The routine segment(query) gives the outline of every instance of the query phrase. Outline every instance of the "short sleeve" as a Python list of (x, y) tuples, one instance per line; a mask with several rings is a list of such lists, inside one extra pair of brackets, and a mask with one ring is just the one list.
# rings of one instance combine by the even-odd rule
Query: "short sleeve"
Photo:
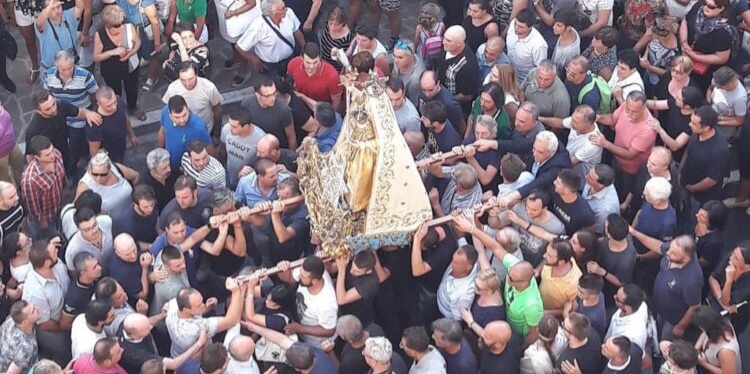
[(85, 126), (85, 133), (88, 141), (102, 141), (103, 139), (103, 133), (100, 127), (101, 126)]
[(262, 20), (259, 17), (251, 23), (248, 29), (238, 40), (236, 44), (241, 50), (245, 51), (249, 51), (253, 49), (259, 41), (261, 37), (264, 33), (259, 26), (262, 24)]
[(223, 99), (223, 98), (217, 87), (212, 83), (211, 82), (211, 87), (209, 101), (212, 107), (222, 103)]
[(524, 316), (526, 320), (527, 325), (531, 327), (538, 326), (542, 318), (544, 313), (543, 308), (541, 304), (537, 305), (533, 304), (525, 309)]
[(274, 313), (273, 315), (266, 315), (266, 327), (273, 330), (278, 332), (282, 332), (284, 328), (287, 324), (287, 320), (283, 317)]
[(522, 261), (515, 256), (509, 253), (508, 253), (503, 257), (502, 262), (503, 266), (508, 270), (509, 270), (515, 265), (520, 262)]
[(77, 117), (79, 113), (79, 108), (68, 103), (63, 101), (57, 101), (58, 108), (61, 112), (63, 114), (67, 117)]
[(213, 337), (215, 335), (219, 332), (219, 322), (221, 317), (212, 317), (208, 318), (203, 319), (203, 325), (206, 329), (207, 334), (209, 337)]

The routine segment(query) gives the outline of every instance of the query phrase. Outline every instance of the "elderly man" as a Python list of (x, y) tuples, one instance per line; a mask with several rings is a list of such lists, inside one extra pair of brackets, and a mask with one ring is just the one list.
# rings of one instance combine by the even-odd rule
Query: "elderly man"
[[(248, 28), (236, 43), (235, 48), (241, 56), (249, 61), (255, 72), (271, 75), (285, 76), (287, 71), (287, 65), (294, 54), (295, 47), (304, 45), (304, 37), (300, 28), (300, 22), (293, 10), (287, 8), (283, 0), (272, 0), (262, 4), (263, 17), (258, 17), (251, 22)], [(233, 78), (233, 85), (239, 87), (245, 82), (245, 76), (238, 75)]]
[[(234, 278), (227, 278), (225, 285), (226, 289), (231, 292), (231, 298), (225, 315), (218, 317), (204, 317), (203, 314), (209, 310), (200, 292), (192, 288), (187, 288), (180, 291), (177, 297), (168, 303), (166, 307), (167, 311), (166, 324), (172, 343), (170, 352), (173, 358), (177, 358), (193, 347), (204, 333), (211, 337), (230, 328), (239, 322), (243, 304), (242, 299), (245, 295), (247, 283), (240, 283)], [(192, 358), (186, 365), (196, 364)]]
[(399, 354), (393, 355), (392, 345), (388, 339), (384, 337), (369, 337), (365, 342), (365, 346), (363, 350), (363, 354), (366, 363), (372, 373), (395, 373), (402, 374), (408, 371)]
[(175, 180), (174, 187), (175, 198), (166, 205), (162, 210), (159, 218), (158, 229), (163, 229), (165, 220), (168, 215), (175, 211), (179, 212), (182, 216), (187, 224), (192, 227), (201, 227), (207, 223), (210, 215), (210, 207), (211, 191), (206, 189), (199, 189), (196, 181), (192, 176), (182, 175)]
[[(463, 336), (461, 324), (458, 320), (447, 318), (440, 318), (431, 324), (433, 332), (432, 337), (436, 345), (446, 362), (446, 374), (478, 373), (478, 364), (476, 359), (467, 340)], [(474, 323), (469, 324), (474, 326)]]
[[(4, 236), (10, 233), (19, 231), (22, 222), (25, 214), (17, 189), (13, 184), (5, 181), (0, 181), (0, 242), (3, 240)], [(20, 183), (20, 179), (16, 182)]]
[(600, 163), (590, 170), (586, 176), (586, 183), (583, 188), (582, 197), (588, 203), (596, 218), (596, 232), (600, 234), (604, 232), (604, 225), (605, 221), (610, 214), (620, 214), (620, 206), (617, 192), (614, 186), (615, 174), (614, 170), (607, 164)]
[(335, 364), (317, 344), (308, 344), (294, 341), (286, 335), (277, 331), (249, 322), (242, 321), (241, 325), (250, 331), (258, 334), (270, 342), (277, 345), (285, 350), (287, 364), (299, 372), (314, 373), (326, 373), (337, 374), (339, 371)]
[(478, 152), (484, 152), (490, 149), (497, 150), (505, 154), (512, 153), (519, 156), (527, 166), (533, 163), (532, 154), (532, 148), (537, 134), (545, 129), (542, 123), (538, 122), (539, 114), (538, 108), (533, 102), (526, 101), (520, 105), (516, 113), (514, 128), (509, 139), (500, 140), (486, 139), (477, 139), (474, 144), (478, 146)]
[(124, 160), (126, 145), (126, 137), (130, 139), (132, 145), (136, 146), (140, 143), (134, 132), (125, 107), (118, 99), (113, 90), (107, 86), (103, 86), (96, 92), (97, 112), (102, 116), (102, 123), (98, 126), (86, 126), (85, 130), (90, 155), (95, 155), (102, 148), (108, 151), (109, 156), (112, 161), (122, 163)]
[(627, 97), (626, 101), (611, 115), (603, 115), (599, 118), (598, 123), (613, 127), (616, 132), (614, 142), (609, 141), (602, 133), (592, 137), (592, 143), (613, 154), (618, 166), (618, 178), (626, 187), (626, 191), (631, 191), (635, 176), (640, 166), (645, 163), (655, 143), (656, 133), (649, 124), (656, 121), (646, 106), (646, 95), (640, 91), (633, 91)]
[(420, 116), (416, 108), (410, 99), (407, 99), (407, 91), (403, 80), (397, 77), (391, 77), (387, 83), (386, 92), (390, 100), (396, 117), (396, 121), (402, 133), (409, 131), (421, 131), (421, 123)]
[(38, 359), (38, 350), (34, 327), (40, 316), (39, 309), (33, 305), (23, 300), (19, 300), (11, 305), (9, 313), (10, 318), (7, 318), (0, 327), (0, 372), (17, 374), (26, 373)]
[(430, 344), (430, 339), (424, 327), (420, 326), (407, 327), (403, 332), (401, 340), (399, 345), (403, 350), (407, 357), (414, 360), (409, 370), (409, 374), (425, 373), (446, 374), (446, 362), (437, 348)]
[(466, 44), (466, 31), (462, 26), (456, 25), (448, 28), (443, 36), (443, 44), (444, 50), (431, 61), (433, 65), (429, 68), (437, 73), (439, 81), (453, 94), (463, 110), (464, 116), (468, 116), (471, 111), (471, 104), (474, 99), (479, 88), (476, 78), (479, 74), (479, 70), (475, 55), (472, 51)]
[(529, 194), (534, 189), (539, 188), (547, 191), (551, 190), (558, 173), (564, 169), (572, 167), (570, 159), (567, 150), (559, 146), (558, 140), (552, 132), (546, 131), (542, 131), (537, 134), (533, 146), (533, 156), (534, 162), (530, 170), (536, 179), (521, 187), (516, 191), (501, 198), (500, 205), (506, 207), (514, 205)]
[[(288, 148), (295, 151), (301, 139), (297, 140), (293, 120), (292, 113), (288, 105), (278, 98), (278, 91), (273, 79), (267, 76), (259, 76), (254, 83), (254, 95), (250, 95), (241, 102), (241, 106), (249, 110), (254, 123), (268, 134), (272, 134), (277, 137), (282, 148)], [(284, 4), (279, 0), (275, 0), (273, 4)]]
[(170, 155), (168, 151), (162, 148), (156, 148), (148, 152), (146, 159), (146, 164), (149, 171), (145, 178), (144, 182), (152, 188), (156, 197), (157, 207), (156, 207), (158, 213), (175, 197), (174, 192), (173, 185), (179, 174), (171, 172)]
[(512, 20), (508, 28), (506, 41), (507, 45), (508, 56), (512, 65), (517, 73), (517, 83), (521, 84), (526, 78), (530, 70), (539, 65), (539, 63), (547, 57), (548, 45), (544, 38), (533, 26), (536, 22), (536, 17), (531, 9), (523, 9), (516, 14), (516, 18)]
[(180, 95), (175, 95), (168, 100), (168, 104), (164, 106), (161, 112), (161, 124), (158, 134), (157, 143), (159, 147), (166, 148), (170, 155), (170, 164), (173, 169), (178, 169), (180, 165), (180, 161), (183, 154), (186, 150), (186, 145), (195, 140), (201, 140), (207, 145), (208, 153), (214, 154), (214, 150), (211, 138), (205, 126), (200, 118), (191, 112), (184, 97)]
[(698, 335), (690, 323), (693, 312), (701, 303), (701, 295), (703, 284), (703, 275), (695, 253), (695, 240), (690, 236), (686, 235), (678, 236), (670, 242), (662, 242), (661, 240), (649, 237), (631, 227), (630, 233), (651, 251), (662, 255), (659, 271), (655, 279), (653, 294), (660, 296), (653, 299), (653, 308), (658, 313), (657, 322), (663, 337), (670, 337), (691, 339)]
[(540, 117), (540, 121), (552, 129), (570, 129), (566, 148), (571, 157), (571, 163), (580, 176), (585, 177), (591, 168), (601, 161), (602, 148), (593, 144), (591, 140), (592, 135), (596, 136), (600, 133), (596, 121), (596, 111), (591, 107), (587, 105), (580, 105), (574, 109), (573, 114), (569, 117), (563, 119), (554, 117)]
[[(483, 338), (488, 347), (493, 349), (493, 354), (498, 355), (503, 352), (504, 343), (508, 343), (512, 331), (523, 339), (523, 345), (524, 349), (537, 340), (538, 336), (538, 331), (537, 327), (543, 315), (543, 304), (534, 274), (534, 270), (531, 264), (521, 260), (510, 254), (493, 238), (474, 226), (473, 222), (465, 217), (454, 217), (455, 227), (459, 232), (472, 235), (474, 239), (481, 242), (484, 247), (499, 255), (508, 272), (504, 288), (504, 297), (508, 322), (511, 328), (504, 322), (492, 322), (485, 327), (485, 332), (493, 332), (497, 333), (498, 323), (502, 324), (504, 339), (485, 339), (483, 334)], [(520, 351), (516, 345), (512, 351), (513, 359), (507, 358), (503, 362), (507, 361), (505, 368), (517, 367), (520, 360)], [(480, 370), (482, 370), (484, 358), (480, 364)]]
[(126, 233), (123, 233), (114, 238), (114, 255), (110, 259), (110, 275), (121, 285), (128, 296), (129, 300), (147, 300), (149, 293), (149, 270), (154, 258), (149, 252), (141, 253), (133, 237)]
[(289, 63), (288, 72), (293, 78), (296, 92), (311, 109), (313, 108), (315, 103), (321, 101), (327, 102), (333, 105), (337, 109), (341, 109), (342, 103), (342, 99), (343, 87), (340, 83), (339, 75), (335, 68), (330, 64), (321, 59), (320, 46), (314, 42), (309, 42), (304, 45), (301, 56), (293, 57)]
[(194, 140), (188, 144), (187, 150), (182, 156), (181, 163), (184, 174), (192, 177), (196, 180), (198, 187), (213, 190), (226, 187), (226, 172), (221, 162), (209, 154), (206, 143), (200, 140)]
[(129, 373), (139, 373), (143, 364), (150, 359), (160, 359), (165, 369), (170, 370), (176, 370), (191, 357), (198, 353), (208, 340), (208, 334), (201, 334), (196, 342), (180, 355), (174, 358), (168, 357), (160, 357), (156, 347), (154, 338), (151, 333), (154, 327), (145, 315), (138, 313), (134, 313), (125, 317), (121, 328), (117, 331), (117, 336), (123, 349), (122, 358), (119, 364)]
[(437, 72), (432, 70), (425, 70), (420, 77), (420, 93), (418, 99), (418, 103), (417, 107), (421, 109), (422, 105), (428, 102), (436, 101), (442, 103), (445, 109), (447, 117), (458, 134), (463, 135), (466, 130), (466, 116), (462, 111), (461, 106), (453, 94), (441, 84)]
[[(266, 158), (283, 167), (291, 175), (296, 175), (297, 165), (297, 153), (285, 148), (281, 148), (280, 143), (278, 138), (272, 134), (267, 134), (262, 137), (258, 143), (257, 152), (257, 158)], [(243, 168), (240, 173), (241, 178), (251, 172), (253, 168)]]
[(27, 152), (33, 155), (33, 159), (24, 171), (20, 183), (20, 189), (24, 198), (25, 209), (28, 214), (27, 224), (29, 229), (29, 235), (36, 239), (52, 237), (59, 228), (61, 220), (59, 216), (61, 208), (66, 179), (63, 163), (62, 155), (45, 136), (37, 136), (32, 138), (27, 145)]
[(429, 198), (435, 215), (439, 217), (449, 215), (458, 210), (470, 209), (481, 202), (482, 192), (481, 186), (475, 169), (466, 163), (457, 163), (449, 174), (439, 165), (430, 168), (430, 173), (437, 178), (443, 179), (442, 183), (445, 187), (441, 197), (438, 192), (438, 188), (434, 187), (429, 191)]
[(628, 194), (621, 206), (621, 210), (625, 211), (624, 216), (629, 219), (632, 220), (640, 209), (643, 203), (643, 192), (647, 181), (656, 176), (664, 178), (670, 182), (672, 186), (672, 193), (670, 197), (670, 204), (677, 209), (682, 205), (681, 192), (678, 183), (678, 166), (672, 164), (672, 153), (668, 148), (661, 146), (655, 146), (652, 150), (644, 166), (643, 164), (638, 171), (633, 191)]
[(476, 55), (475, 54), (479, 70), (479, 84), (481, 85), (489, 74), (493, 66), (501, 63), (510, 64), (511, 62), (508, 56), (504, 53), (505, 45), (505, 40), (500, 36), (495, 35), (491, 37), (477, 48)]
[(74, 271), (74, 259), (77, 254), (83, 252), (87, 252), (96, 256), (103, 268), (103, 274), (109, 274), (110, 257), (113, 255), (112, 219), (106, 215), (96, 215), (93, 210), (86, 208), (82, 208), (74, 213), (74, 221), (79, 231), (74, 236), (70, 238), (65, 254), (65, 262), (67, 263), (69, 271)]
[(465, 245), (458, 248), (454, 253), (452, 257), (451, 262), (445, 272), (438, 288), (437, 295), (438, 308), (443, 316), (457, 320), (461, 319), (460, 309), (470, 309), (474, 299), (474, 284), (479, 268), (476, 266), (478, 257), (477, 250), (471, 245)]
[(279, 166), (269, 159), (264, 158), (260, 158), (255, 166), (255, 170), (240, 179), (236, 191), (238, 202), (249, 207), (254, 207), (258, 202), (276, 200), (277, 196), (277, 188), (278, 182), (289, 177), (289, 174), (283, 172)]
[[(592, 108), (600, 109), (601, 95), (599, 90), (593, 82), (593, 77), (589, 70), (589, 62), (587, 58), (579, 55), (575, 57), (567, 64), (564, 84), (570, 98), (571, 105), (574, 107), (585, 104)], [(586, 88), (586, 92), (581, 92)]]
[(172, 97), (176, 95), (182, 96), (186, 102), (189, 110), (197, 116), (202, 121), (209, 133), (216, 136), (221, 129), (222, 113), (222, 104), (223, 98), (221, 94), (214, 83), (209, 79), (197, 76), (196, 69), (192, 62), (187, 61), (180, 64), (179, 75), (179, 80), (170, 83), (162, 99), (163, 103), (167, 104)]
[(398, 78), (403, 82), (404, 90), (404, 94), (412, 104), (417, 105), (420, 91), (420, 78), (425, 69), (423, 61), (420, 57), (415, 54), (415, 49), (413, 43), (409, 41), (400, 40), (395, 45), (393, 52), (393, 69), (391, 73), (391, 80)]
[(67, 291), (70, 281), (64, 265), (58, 258), (58, 252), (61, 246), (61, 240), (58, 236), (48, 241), (36, 241), (29, 252), (29, 259), (33, 268), (29, 273), (24, 284), (22, 298), (39, 310), (40, 316), (36, 323), (36, 333), (40, 356), (50, 358), (61, 364), (67, 363), (70, 359), (69, 333), (60, 326), (61, 315), (64, 303), (64, 296)]
[(241, 172), (245, 166), (254, 165), (258, 158), (257, 154), (260, 141), (266, 133), (252, 122), (252, 118), (249, 109), (239, 106), (229, 113), (229, 119), (227, 124), (222, 128), (220, 140), (224, 147), (226, 158), (226, 169), (228, 180), (228, 187), (235, 189), (241, 176)]
[(521, 87), (524, 92), (526, 100), (535, 103), (539, 109), (540, 113), (540, 117), (551, 117), (564, 118), (570, 116), (570, 99), (563, 83), (557, 75), (557, 70), (555, 64), (552, 60), (545, 59), (539, 62), (536, 68), (531, 69)]
[(336, 353), (328, 347), (333, 348), (333, 341), (324, 342), (322, 345), (328, 356), (339, 361), (339, 372), (343, 373), (360, 374), (366, 374), (368, 369), (366, 358), (363, 353), (367, 340), (371, 337), (384, 336), (383, 328), (375, 324), (371, 324), (365, 328), (360, 319), (353, 315), (343, 313), (336, 323), (336, 333), (339, 338), (344, 341), (340, 356), (336, 358)]
[[(99, 88), (93, 74), (87, 70), (75, 64), (76, 56), (70, 50), (61, 48), (54, 55), (54, 66), (47, 70), (45, 78), (42, 82), (44, 87), (59, 100), (80, 108), (91, 109), (93, 96)], [(75, 164), (82, 158), (86, 158), (86, 134), (84, 130), (87, 126), (84, 120), (73, 117), (67, 119), (70, 162)]]

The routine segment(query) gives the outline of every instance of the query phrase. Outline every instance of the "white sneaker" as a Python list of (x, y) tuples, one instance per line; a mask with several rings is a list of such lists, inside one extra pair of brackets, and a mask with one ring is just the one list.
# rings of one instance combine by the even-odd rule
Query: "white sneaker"
[(735, 197), (731, 197), (723, 200), (723, 204), (729, 209), (740, 208), (746, 208), (750, 207), (750, 200), (746, 200), (738, 202)]

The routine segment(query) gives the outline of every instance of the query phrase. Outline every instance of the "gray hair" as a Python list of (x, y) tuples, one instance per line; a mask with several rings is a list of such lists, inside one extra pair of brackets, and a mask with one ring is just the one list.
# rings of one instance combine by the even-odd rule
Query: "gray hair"
[(657, 176), (649, 179), (645, 184), (644, 191), (648, 191), (649, 195), (656, 200), (665, 201), (669, 199), (671, 195), (672, 191), (672, 185), (666, 178)]
[(553, 71), (557, 72), (557, 68), (555, 64), (552, 60), (548, 59), (545, 59), (541, 61), (537, 67), (538, 70)]
[(170, 162), (170, 154), (166, 149), (162, 148), (155, 148), (148, 153), (146, 158), (146, 162), (148, 169), (153, 169), (163, 162)]
[(547, 146), (550, 156), (554, 155), (557, 150), (559, 144), (556, 135), (550, 131), (545, 130), (538, 133), (535, 139), (537, 141), (543, 141), (547, 142)]
[(15, 186), (11, 183), (6, 181), (0, 181), (0, 194), (2, 194), (5, 190)]
[(497, 124), (494, 118), (488, 115), (482, 114), (477, 117), (476, 122), (476, 126), (480, 126), (484, 127), (489, 130), (492, 139), (496, 139), (497, 135)]
[(531, 114), (532, 115), (532, 119), (533, 121), (537, 121), (539, 117), (540, 113), (539, 109), (537, 105), (530, 101), (525, 101), (519, 106), (518, 110), (523, 110)]
[(345, 341), (350, 343), (359, 340), (363, 336), (365, 331), (360, 319), (353, 315), (344, 315), (339, 318), (336, 325), (336, 333)]
[(370, 357), (378, 363), (382, 365), (385, 365), (390, 363), (392, 355), (392, 346), (390, 342), (384, 337), (371, 337), (366, 340), (365, 345), (365, 349), (369, 348)]
[(580, 55), (577, 55), (570, 60), (568, 64), (569, 65), (573, 64), (579, 66), (585, 72), (589, 71), (589, 63), (588, 59), (584, 56)]
[(75, 63), (75, 56), (72, 52), (67, 49), (63, 49), (58, 51), (54, 54), (54, 59), (55, 63), (61, 62), (65, 62), (69, 61)]
[(111, 99), (115, 94), (114, 90), (110, 87), (106, 85), (102, 86), (100, 86), (95, 95), (96, 99)]
[(502, 243), (498, 240), (499, 243), (507, 252), (512, 253), (516, 251), (519, 247), (521, 242), (521, 237), (518, 231), (512, 227), (508, 226), (499, 230), (496, 236), (499, 238), (502, 233), (505, 237), (505, 243)]
[(266, 0), (261, 2), (261, 10), (263, 15), (265, 16), (269, 16), (272, 14), (273, 10), (273, 5), (280, 3), (284, 4), (284, 0)]
[(596, 111), (590, 106), (586, 104), (582, 104), (575, 108), (575, 112), (579, 112), (583, 115), (583, 119), (587, 121), (590, 124), (594, 124), (596, 120)]
[(81, 252), (74, 257), (73, 262), (74, 268), (77, 273), (79, 273), (85, 269), (86, 267), (86, 262), (93, 258), (96, 259), (96, 258), (92, 253), (86, 252)]
[(60, 365), (51, 360), (46, 359), (42, 359), (36, 363), (33, 367), (33, 372), (36, 374), (57, 374), (62, 373), (62, 369)]
[(469, 189), (474, 188), (477, 183), (478, 177), (475, 169), (471, 166), (465, 163), (457, 163), (454, 168), (453, 176), (457, 185), (465, 189)]
[(634, 101), (639, 101), (644, 105), (646, 104), (647, 98), (646, 94), (642, 91), (633, 91), (628, 94), (627, 99), (627, 100)]
[(455, 320), (448, 318), (441, 318), (432, 322), (432, 329), (435, 331), (439, 331), (442, 335), (442, 339), (447, 341), (453, 344), (460, 344), (463, 337), (463, 331), (459, 322)]
[(214, 209), (220, 208), (229, 205), (234, 205), (236, 200), (234, 192), (227, 188), (218, 188), (213, 191), (211, 197), (211, 204)]
[(95, 155), (91, 157), (89, 165), (92, 167), (96, 166), (101, 167), (105, 167), (109, 168), (112, 164), (112, 162), (108, 154), (105, 149), (100, 149)]

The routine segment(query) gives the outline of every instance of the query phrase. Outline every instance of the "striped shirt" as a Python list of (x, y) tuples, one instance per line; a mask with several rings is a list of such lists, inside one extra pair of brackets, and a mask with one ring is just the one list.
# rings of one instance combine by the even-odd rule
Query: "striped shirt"
[(17, 205), (10, 208), (4, 211), (0, 209), (0, 243), (6, 234), (13, 232), (17, 232), (23, 219), (24, 215), (24, 210), (22, 204), (18, 203)]
[(181, 159), (181, 164), (184, 174), (191, 176), (196, 180), (199, 188), (216, 189), (226, 187), (226, 173), (224, 168), (220, 162), (215, 158), (209, 155), (209, 162), (203, 169), (199, 171), (194, 168), (190, 159), (189, 152), (185, 152)]
[[(91, 97), (98, 89), (97, 83), (93, 75), (88, 71), (78, 66), (74, 66), (74, 73), (71, 79), (67, 83), (63, 83), (59, 77), (57, 72), (57, 68), (53, 67), (49, 69), (43, 82), (45, 88), (51, 92), (57, 99), (68, 103), (79, 108), (83, 108), (90, 109), (92, 104)], [(85, 121), (74, 117), (68, 117), (67, 122), (68, 126), (74, 128), (85, 128)]]
[(35, 222), (43, 220), (51, 221), (56, 219), (62, 207), (62, 196), (66, 181), (65, 171), (64, 170), (62, 156), (58, 150), (55, 150), (54, 170), (50, 172), (46, 171), (39, 165), (38, 161), (34, 160), (30, 163), (22, 175), (21, 186), (21, 191), (26, 210), (28, 211), (29, 219)]

